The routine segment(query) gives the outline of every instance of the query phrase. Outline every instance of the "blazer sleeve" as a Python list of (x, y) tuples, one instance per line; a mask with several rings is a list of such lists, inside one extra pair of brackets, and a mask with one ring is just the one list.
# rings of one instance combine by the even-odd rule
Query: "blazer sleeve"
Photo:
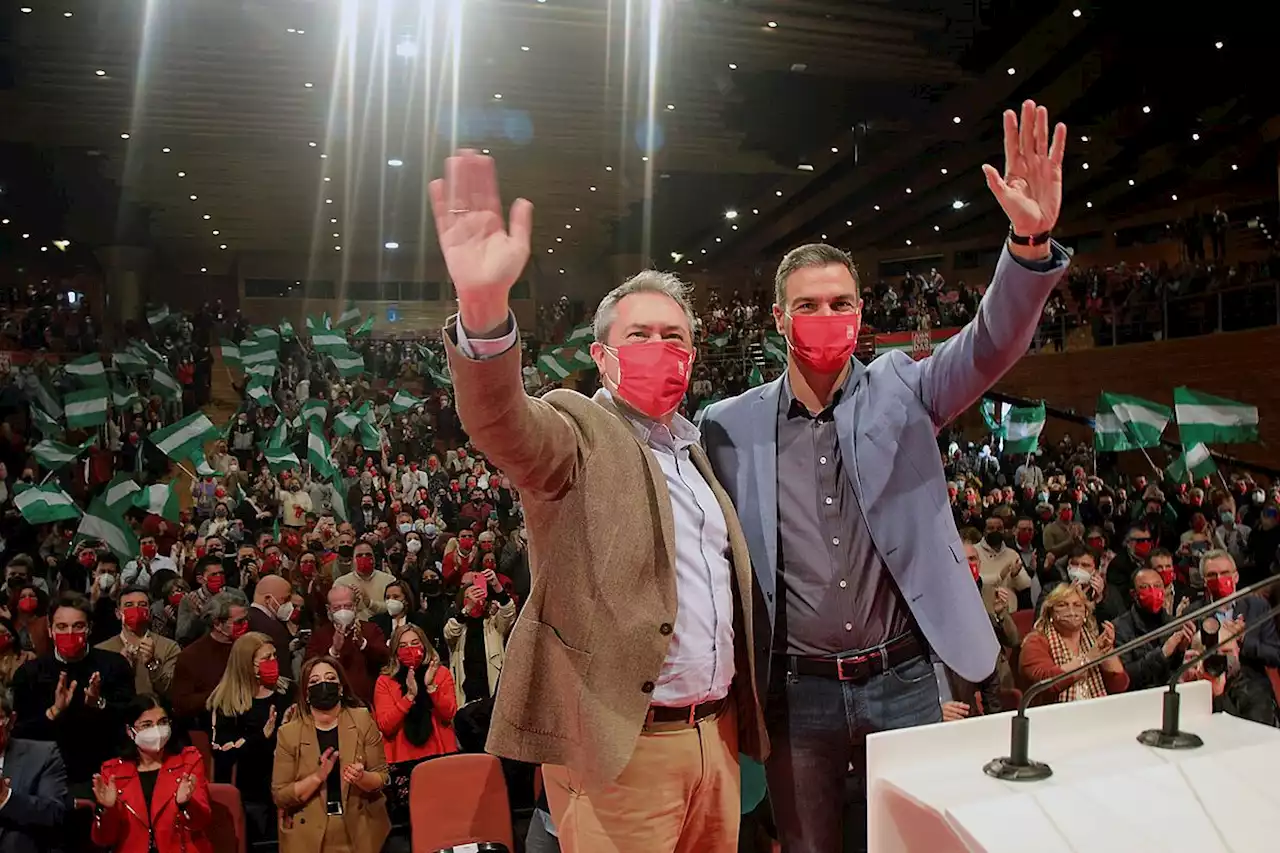
[(384, 738), (376, 725), (370, 716), (367, 725), (360, 727), (365, 768), (366, 772), (374, 773), (382, 779), (379, 789), (366, 795), (372, 796), (380, 794), (380, 789), (388, 784), (389, 780), (389, 769), (385, 753)]
[[(159, 662), (155, 672), (151, 674), (151, 683), (154, 691), (167, 696), (173, 683), (177, 658), (180, 650), (176, 643), (170, 642), (165, 642), (163, 654), (157, 650)], [(159, 647), (161, 638), (157, 637), (156, 642)]]
[(1055, 242), (1051, 242), (1050, 267), (1041, 272), (1023, 264), (1004, 247), (991, 283), (982, 299), (975, 317), (931, 356), (919, 362), (917, 393), (937, 428), (949, 423), (991, 387), (1026, 353), (1038, 324), (1044, 304), (1066, 270), (1069, 262), (1065, 250)]
[[(123, 809), (122, 802), (118, 797), (115, 807), (102, 809), (95, 815), (91, 828), (91, 839), (96, 846), (114, 849), (121, 835), (121, 820), (123, 816)], [(106, 762), (99, 772), (104, 776), (109, 776), (109, 766), (115, 762)]]
[(498, 356), (487, 359), (472, 359), (463, 354), (454, 343), (456, 318), (451, 318), (446, 325), (444, 337), (448, 361), (455, 380), (455, 407), (460, 420), (475, 446), (480, 449), (529, 497), (552, 500), (564, 494), (573, 484), (585, 458), (584, 443), (577, 427), (567, 416), (544, 400), (529, 397), (524, 391), (521, 370), (521, 351), (518, 342)]
[(184, 771), (194, 776), (195, 784), (191, 797), (180, 812), (185, 815), (187, 828), (193, 832), (201, 832), (211, 823), (212, 813), (209, 792), (209, 784), (202, 756), (195, 747), (187, 747), (183, 749)]
[(1268, 600), (1257, 599), (1256, 607), (1251, 601), (1246, 612), (1246, 627), (1252, 628), (1256, 623), (1266, 618), (1266, 623), (1259, 626), (1245, 635), (1241, 645), (1241, 658), (1246, 661), (1256, 663), (1264, 667), (1280, 667), (1280, 631), (1277, 627), (1277, 617), (1265, 618), (1265, 612), (1270, 609)]
[(398, 683), (388, 676), (381, 676), (376, 680), (373, 701), (373, 716), (378, 728), (385, 737), (392, 737), (399, 731), (408, 712), (412, 706), (412, 702), (405, 696)]
[(9, 798), (0, 811), (0, 827), (31, 827), (52, 828), (61, 826), (67, 812), (70, 800), (64, 763), (56, 746), (49, 743), (42, 766), (36, 774), (37, 784), (33, 793), (11, 789)]
[(299, 725), (296, 721), (281, 727), (278, 734), (272, 773), (272, 797), (278, 807), (285, 810), (293, 810), (302, 806), (303, 802), (295, 796), (295, 783), (307, 772), (298, 766), (300, 752), (299, 745)]

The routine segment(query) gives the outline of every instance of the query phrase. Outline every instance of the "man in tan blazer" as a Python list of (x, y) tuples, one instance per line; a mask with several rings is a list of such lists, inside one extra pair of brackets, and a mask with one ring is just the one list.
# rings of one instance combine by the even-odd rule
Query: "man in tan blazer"
[(693, 358), (692, 315), (684, 285), (672, 275), (643, 272), (604, 297), (596, 316), (592, 353), (605, 387), (592, 399), (561, 389), (536, 400), (523, 393), (520, 350), (507, 296), (529, 257), (532, 207), (516, 200), (506, 231), (492, 159), (465, 150), (447, 162), (445, 179), (432, 182), (431, 194), (441, 245), (458, 295), (459, 315), (444, 329), (459, 415), (472, 440), (519, 488), (526, 514), (533, 589), (510, 637), (487, 748), (498, 755), (541, 764), (560, 841), (567, 853), (729, 853), (736, 850), (740, 810), (739, 751), (759, 760), (769, 749), (754, 678), (752, 570), (737, 516), (702, 453), (696, 427), (675, 413), (686, 388)]
[(117, 615), (123, 627), (119, 633), (98, 644), (97, 648), (122, 655), (134, 672), (136, 694), (151, 693), (167, 695), (172, 682), (177, 659), (181, 650), (177, 643), (150, 630), (150, 595), (144, 586), (130, 586), (123, 590), (119, 599)]

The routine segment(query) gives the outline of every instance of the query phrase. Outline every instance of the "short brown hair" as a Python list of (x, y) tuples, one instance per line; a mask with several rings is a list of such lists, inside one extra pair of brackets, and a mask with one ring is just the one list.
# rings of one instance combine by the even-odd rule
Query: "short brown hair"
[(833, 264), (841, 265), (848, 269), (854, 280), (856, 286), (860, 287), (860, 277), (849, 253), (824, 243), (812, 243), (799, 246), (789, 251), (780, 262), (775, 275), (775, 303), (785, 307), (786, 299), (786, 280), (799, 269), (824, 267)]
[(313, 657), (305, 661), (301, 669), (299, 682), (297, 703), (300, 715), (311, 718), (312, 714), (308, 699), (309, 677), (316, 666), (322, 663), (327, 664), (335, 670), (342, 692), (340, 703), (342, 708), (364, 707), (364, 702), (354, 693), (343, 667), (337, 658), (327, 654)]

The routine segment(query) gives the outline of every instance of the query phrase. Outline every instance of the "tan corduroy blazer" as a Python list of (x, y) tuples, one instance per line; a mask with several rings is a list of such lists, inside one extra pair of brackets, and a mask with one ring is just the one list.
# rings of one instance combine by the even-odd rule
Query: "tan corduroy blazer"
[[(314, 721), (298, 715), (278, 731), (272, 782), (273, 799), (279, 808), (279, 848), (282, 853), (321, 853), (327, 821), (326, 788), (322, 785), (312, 798), (304, 802), (294, 797), (294, 783), (317, 770), (321, 761)], [(342, 781), (343, 821), (346, 827), (352, 853), (380, 853), (391, 827), (382, 790), (368, 793)], [(368, 710), (364, 708), (347, 708), (339, 716), (339, 761), (333, 772), (341, 774), (343, 768), (352, 763), (363, 763), (367, 772), (382, 774), (384, 787), (389, 777), (383, 738)]]
[[(532, 589), (509, 639), (487, 746), (493, 754), (529, 762), (567, 765), (593, 782), (614, 781), (630, 761), (667, 651), (677, 611), (673, 519), (667, 483), (658, 463), (616, 409), (565, 389), (536, 400), (523, 392), (519, 345), (489, 360), (470, 360), (455, 349), (453, 320), (445, 334), (459, 417), (476, 448), (484, 452), (518, 487), (525, 510)], [(735, 675), (732, 692), (738, 707), (740, 751), (760, 761), (767, 755), (768, 741), (755, 685), (755, 650), (751, 641), (753, 577), (747, 547), (733, 507), (700, 448), (694, 446), (691, 457), (712, 488), (727, 520), (734, 578)]]

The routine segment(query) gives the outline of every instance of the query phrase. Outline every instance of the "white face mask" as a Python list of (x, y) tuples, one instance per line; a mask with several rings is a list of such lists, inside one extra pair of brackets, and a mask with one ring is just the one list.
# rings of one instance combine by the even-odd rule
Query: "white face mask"
[(394, 617), (399, 616), (404, 610), (404, 602), (398, 599), (386, 599), (385, 604), (386, 610), (388, 614)]
[(138, 748), (147, 752), (158, 752), (164, 748), (170, 738), (171, 730), (168, 725), (158, 725), (134, 732), (133, 739)]
[(1069, 580), (1074, 584), (1081, 585), (1085, 585), (1090, 583), (1092, 577), (1092, 573), (1084, 569), (1076, 567), (1068, 567), (1068, 574)]
[(288, 622), (295, 608), (293, 601), (288, 601), (278, 607), (276, 611), (276, 616), (279, 621), (284, 622)]
[(113, 586), (115, 582), (115, 576), (111, 574), (103, 574), (99, 576), (99, 589), (104, 592), (109, 591)]
[(417, 553), (421, 550), (422, 544), (420, 540), (415, 539), (406, 541), (406, 549), (408, 553)]
[(331, 618), (335, 625), (341, 628), (346, 628), (351, 626), (357, 617), (353, 609), (345, 609), (336, 610), (331, 613)]

